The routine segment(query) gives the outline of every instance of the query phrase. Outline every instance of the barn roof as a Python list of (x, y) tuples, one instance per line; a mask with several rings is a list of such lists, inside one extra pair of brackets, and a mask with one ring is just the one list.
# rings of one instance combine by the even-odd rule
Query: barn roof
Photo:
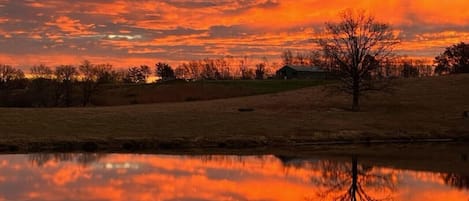
[(302, 72), (327, 72), (319, 67), (315, 67), (301, 66), (290, 65), (286, 65), (282, 68), (286, 68), (286, 67), (294, 69), (295, 71)]

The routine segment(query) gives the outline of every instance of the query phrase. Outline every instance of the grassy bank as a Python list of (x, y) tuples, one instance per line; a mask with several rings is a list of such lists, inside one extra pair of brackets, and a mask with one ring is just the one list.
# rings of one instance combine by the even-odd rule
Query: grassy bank
[[(350, 106), (350, 98), (346, 96), (332, 96), (324, 89), (328, 86), (310, 87), (286, 92), (228, 99), (111, 107), (32, 109), (0, 108), (0, 149), (8, 150), (67, 149), (160, 149), (183, 148), (228, 148), (298, 146), (326, 142), (366, 142), (396, 140), (441, 139), (449, 139), (464, 140), (469, 139), (469, 120), (462, 117), (462, 112), (469, 109), (469, 75), (451, 76), (395, 80), (395, 91), (391, 94), (373, 93), (363, 99), (361, 112), (351, 112), (345, 109)], [(238, 112), (239, 108), (253, 108), (253, 112)]]

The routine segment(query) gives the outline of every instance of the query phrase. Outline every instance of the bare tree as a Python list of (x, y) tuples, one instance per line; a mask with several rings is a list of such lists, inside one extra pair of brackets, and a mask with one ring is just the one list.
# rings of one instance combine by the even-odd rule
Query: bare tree
[(246, 80), (253, 79), (255, 76), (254, 70), (249, 68), (248, 58), (249, 57), (245, 56), (240, 60), (239, 61), (239, 69), (240, 77), (242, 80)]
[(283, 65), (292, 65), (294, 63), (294, 59), (293, 54), (291, 51), (292, 50), (284, 50), (286, 51), (282, 52), (281, 59), (282, 57)]
[(260, 64), (256, 64), (255, 77), (255, 79), (259, 80), (263, 80), (266, 73), (266, 64), (264, 63), (258, 63)]
[(200, 74), (202, 79), (209, 80), (219, 80), (221, 76), (221, 75), (216, 65), (216, 63), (213, 59), (207, 58), (200, 62), (202, 67), (201, 74)]
[(369, 90), (379, 90), (382, 88), (375, 85), (371, 76), (376, 67), (373, 62), (366, 62), (373, 60), (380, 61), (390, 56), (394, 47), (399, 41), (390, 26), (386, 24), (378, 22), (372, 16), (366, 15), (364, 11), (360, 11), (356, 12), (351, 10), (346, 10), (340, 14), (341, 21), (337, 23), (326, 23), (323, 37), (317, 41), (318, 45), (323, 48), (325, 55), (330, 56), (333, 60), (334, 66), (340, 74), (342, 79), (342, 85), (341, 90), (353, 96), (352, 109), (357, 112), (360, 108), (359, 100), (362, 92)]
[(123, 73), (115, 70), (111, 64), (97, 64), (96, 66), (95, 64), (95, 69), (97, 76), (97, 83), (100, 84), (104, 84), (115, 83), (121, 81), (123, 76)]
[(38, 78), (51, 79), (53, 75), (53, 72), (51, 68), (45, 65), (41, 64), (42, 65), (37, 65), (32, 67), (30, 70), (31, 74), (34, 79)]
[[(318, 193), (318, 196), (325, 200), (344, 201), (363, 201), (392, 200), (392, 194), (395, 188), (397, 181), (393, 180), (395, 176), (395, 172), (381, 172), (372, 167), (358, 164), (358, 160), (357, 157), (352, 157), (352, 163), (342, 163), (330, 161), (325, 161), (319, 162), (321, 172), (321, 176), (311, 178), (312, 182), (324, 188), (324, 190)], [(382, 198), (378, 199), (371, 196), (367, 191), (379, 191), (383, 196)]]
[(229, 55), (226, 60), (225, 57), (221, 57), (221, 58), (215, 60), (215, 63), (218, 69), (220, 75), (220, 79), (225, 80), (231, 79), (230, 59), (230, 58)]
[(71, 97), (73, 88), (73, 83), (76, 79), (78, 72), (74, 66), (68, 65), (61, 65), (56, 68), (54, 73), (57, 80), (58, 86), (57, 84), (55, 95), (56, 96), (55, 101), (55, 105), (59, 105), (60, 100), (63, 99), (65, 103), (65, 106), (71, 106), (71, 101), (72, 101)]
[(10, 82), (14, 80), (21, 79), (25, 77), (23, 72), (19, 69), (17, 69), (11, 66), (7, 65), (0, 65), (0, 87), (4, 87)]
[(160, 62), (155, 65), (156, 67), (156, 75), (160, 77), (162, 81), (174, 80), (176, 78), (175, 73), (171, 66), (169, 64)]
[(151, 71), (149, 67), (145, 65), (143, 65), (139, 67), (133, 67), (129, 68), (125, 75), (124, 80), (124, 82), (131, 83), (139, 84), (143, 84), (147, 82), (148, 77), (151, 75)]
[(0, 104), (5, 104), (3, 103), (8, 102), (10, 95), (11, 90), (15, 89), (24, 88), (24, 79), (25, 81), (24, 76), (25, 78), (23, 71), (20, 70), (8, 65), (0, 65)]
[(53, 72), (51, 68), (42, 64), (31, 67), (30, 71), (32, 78), (30, 81), (30, 85), (27, 90), (30, 97), (34, 97), (31, 100), (31, 105), (37, 107), (45, 107), (53, 105), (53, 86), (54, 88)]

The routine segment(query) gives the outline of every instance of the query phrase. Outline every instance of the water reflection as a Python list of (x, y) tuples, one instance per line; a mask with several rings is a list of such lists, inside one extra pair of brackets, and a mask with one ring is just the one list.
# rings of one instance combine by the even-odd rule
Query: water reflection
[(469, 189), (469, 176), (456, 174), (452, 173), (448, 173), (450, 174), (443, 174), (442, 177), (445, 183), (449, 185), (457, 188), (462, 190), (465, 189)]
[[(323, 191), (318, 192), (318, 195), (325, 200), (343, 200), (354, 201), (358, 200), (362, 201), (387, 200), (392, 200), (392, 194), (397, 184), (397, 171), (391, 170), (384, 170), (380, 168), (375, 168), (371, 166), (359, 165), (357, 157), (352, 157), (351, 163), (342, 163), (334, 161), (319, 161), (317, 165), (322, 174), (318, 177), (314, 177), (311, 179), (314, 184), (320, 187), (324, 187)], [(312, 198), (309, 200), (316, 200)]]
[(369, 163), (361, 162), (360, 158), (354, 157), (346, 160), (300, 159), (271, 156), (189, 156), (102, 154), (34, 154), (30, 155), (0, 155), (0, 201), (21, 200), (123, 200), (150, 201), (202, 200), (242, 200), (269, 201), (292, 200), (410, 200), (469, 200), (468, 184), (468, 177), (458, 174), (405, 170), (374, 165)]
[(47, 163), (51, 161), (58, 162), (71, 162), (85, 166), (97, 161), (101, 158), (105, 156), (105, 154), (99, 153), (33, 153), (35, 154), (31, 154), (27, 155), (32, 164), (40, 167)]

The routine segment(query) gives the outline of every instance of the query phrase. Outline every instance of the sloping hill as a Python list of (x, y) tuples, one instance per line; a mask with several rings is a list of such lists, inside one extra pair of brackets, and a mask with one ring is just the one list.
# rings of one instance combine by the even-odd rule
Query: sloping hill
[[(122, 148), (151, 148), (206, 147), (241, 147), (293, 145), (322, 141), (357, 141), (436, 138), (446, 138), (469, 139), (469, 119), (462, 118), (462, 113), (469, 110), (469, 75), (437, 77), (395, 80), (395, 91), (390, 94), (375, 93), (369, 95), (362, 101), (362, 112), (351, 112), (344, 109), (350, 107), (350, 97), (338, 95), (330, 95), (324, 86), (314, 87), (281, 93), (237, 98), (207, 101), (111, 107), (83, 108), (28, 109), (4, 108), (0, 109), (1, 118), (0, 125), (0, 143), (5, 145), (15, 145), (10, 149), (35, 148), (74, 148), (89, 145), (93, 148), (117, 149)], [(253, 108), (253, 112), (239, 112), (238, 108)]]

